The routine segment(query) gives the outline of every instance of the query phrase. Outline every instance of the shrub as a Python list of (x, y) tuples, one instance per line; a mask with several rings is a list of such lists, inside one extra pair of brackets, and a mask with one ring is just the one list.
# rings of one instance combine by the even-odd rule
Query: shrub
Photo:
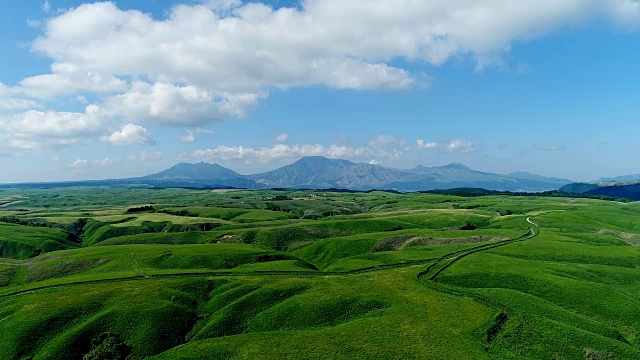
[(132, 358), (132, 349), (126, 344), (119, 339), (117, 335), (110, 333), (104, 333), (95, 338), (91, 343), (91, 350), (83, 358), (83, 360), (123, 360)]

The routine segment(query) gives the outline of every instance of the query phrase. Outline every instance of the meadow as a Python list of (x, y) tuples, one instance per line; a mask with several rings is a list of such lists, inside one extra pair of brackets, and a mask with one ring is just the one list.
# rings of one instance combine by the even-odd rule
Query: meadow
[(494, 195), (473, 197), (417, 193), (271, 190), (229, 192), (120, 186), (49, 189), (0, 189), (0, 359), (546, 359), (640, 359), (640, 204), (581, 198)]

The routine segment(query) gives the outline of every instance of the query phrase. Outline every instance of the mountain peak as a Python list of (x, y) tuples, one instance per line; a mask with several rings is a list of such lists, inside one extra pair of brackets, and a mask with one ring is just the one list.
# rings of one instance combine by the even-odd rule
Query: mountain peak
[(338, 164), (354, 164), (350, 161), (341, 159), (331, 159), (326, 157), (320, 156), (306, 156), (308, 157), (303, 157), (298, 160), (293, 164), (304, 165), (317, 165)]
[(214, 179), (231, 179), (240, 178), (243, 176), (216, 163), (207, 163), (203, 162), (197, 163), (190, 163), (182, 162), (166, 170), (159, 173), (146, 176), (147, 179), (162, 180), (191, 180)]
[(443, 168), (450, 169), (463, 170), (467, 170), (471, 171), (472, 169), (465, 165), (461, 163), (452, 163), (441, 167)]
[(223, 184), (228, 186), (254, 188), (341, 188), (358, 190), (385, 189), (404, 191), (410, 191), (464, 187), (484, 188), (492, 190), (532, 191), (541, 191), (555, 189), (571, 182), (561, 179), (547, 178), (543, 176), (519, 172), (510, 176), (476, 171), (459, 162), (435, 167), (417, 166), (410, 170), (395, 169), (363, 163), (355, 163), (348, 160), (330, 158), (319, 156), (310, 156), (301, 158), (292, 164), (265, 173), (243, 176), (216, 163), (180, 163), (165, 171), (141, 178), (154, 181), (181, 181), (189, 183)]

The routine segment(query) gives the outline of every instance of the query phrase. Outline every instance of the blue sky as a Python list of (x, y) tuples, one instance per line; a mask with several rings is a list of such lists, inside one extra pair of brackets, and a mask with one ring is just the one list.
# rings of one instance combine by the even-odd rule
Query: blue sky
[(68, 0), (30, 1), (0, 3), (0, 47), (3, 65), (0, 69), (0, 162), (7, 171), (0, 173), (0, 182), (11, 182), (114, 178), (142, 175), (169, 167), (179, 161), (214, 161), (245, 174), (270, 170), (307, 155), (319, 155), (402, 168), (460, 162), (479, 170), (505, 173), (524, 171), (585, 181), (601, 177), (640, 172), (639, 110), (640, 5), (633, 0), (512, 2), (506, 1), (432, 1), (352, 0), (267, 1), (248, 4), (235, 0), (179, 1), (119, 1), (111, 3), (89, 3)]

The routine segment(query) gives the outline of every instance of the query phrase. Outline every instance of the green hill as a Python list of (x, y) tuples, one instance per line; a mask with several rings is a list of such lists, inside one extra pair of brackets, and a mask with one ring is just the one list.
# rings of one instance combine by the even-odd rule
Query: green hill
[(11, 195), (21, 196), (21, 202), (0, 209), (0, 217), (15, 223), (0, 223), (2, 254), (0, 261), (0, 359), (45, 359), (122, 358), (131, 355), (130, 359), (270, 359), (278, 358), (399, 359), (640, 359), (640, 308), (637, 300), (640, 295), (640, 204), (581, 198), (535, 195), (519, 196), (466, 189), (462, 198), (453, 192), (425, 193), (298, 191), (202, 191), (178, 189), (154, 190), (121, 187), (117, 188), (10, 189)]

